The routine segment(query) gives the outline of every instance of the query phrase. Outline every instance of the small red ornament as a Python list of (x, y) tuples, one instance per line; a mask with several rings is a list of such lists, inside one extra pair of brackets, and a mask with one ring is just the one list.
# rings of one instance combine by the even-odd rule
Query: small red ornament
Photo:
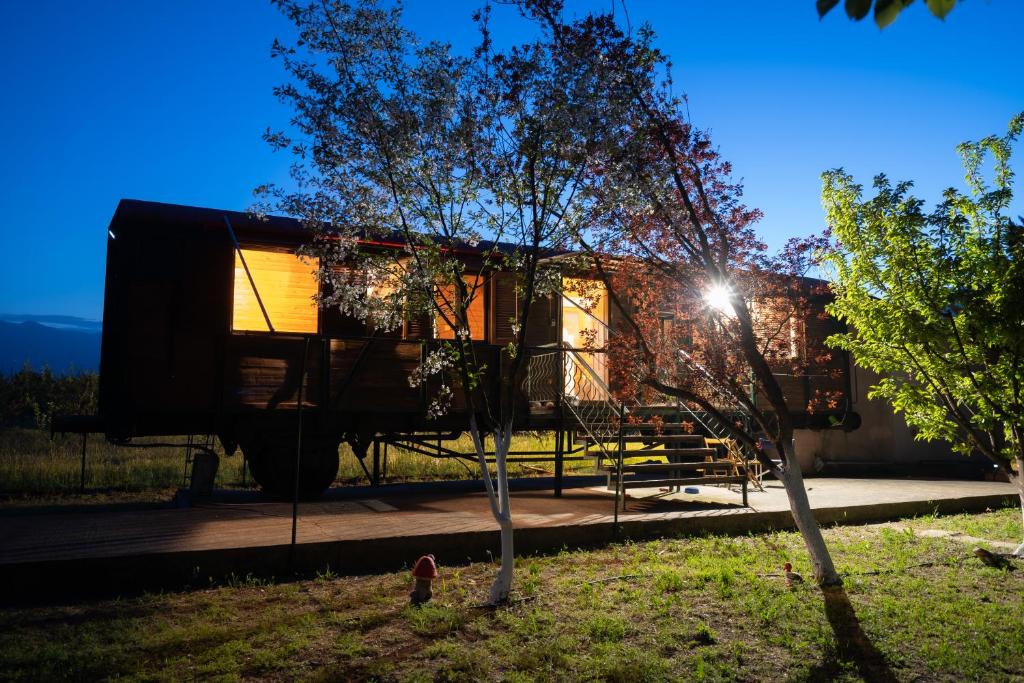
[(429, 554), (420, 557), (415, 564), (412, 574), (415, 578), (432, 579), (439, 577), (434, 556)]
[(429, 601), (432, 597), (432, 580), (438, 577), (438, 573), (434, 556), (429, 554), (420, 557), (414, 566), (412, 573), (414, 580), (413, 590), (410, 593), (410, 603), (414, 606), (418, 606)]

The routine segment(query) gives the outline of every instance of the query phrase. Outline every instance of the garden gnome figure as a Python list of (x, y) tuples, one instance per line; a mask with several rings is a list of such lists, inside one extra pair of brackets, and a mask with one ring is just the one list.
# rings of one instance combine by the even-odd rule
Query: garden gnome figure
[(437, 578), (438, 574), (434, 556), (430, 554), (419, 557), (413, 569), (412, 574), (414, 578), (414, 587), (410, 594), (411, 605), (418, 606), (431, 600), (432, 594), (431, 586), (433, 579)]

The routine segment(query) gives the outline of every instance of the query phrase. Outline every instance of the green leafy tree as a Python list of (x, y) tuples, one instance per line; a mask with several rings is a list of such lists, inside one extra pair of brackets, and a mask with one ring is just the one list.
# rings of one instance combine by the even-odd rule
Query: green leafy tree
[[(879, 28), (883, 29), (896, 20), (902, 11), (913, 4), (914, 0), (845, 0), (844, 8), (847, 15), (851, 20), (859, 21), (865, 18), (873, 11), (875, 21)], [(925, 0), (926, 6), (935, 17), (942, 19), (953, 9), (958, 0)], [(839, 0), (816, 0), (816, 8), (821, 19), (839, 4)]]
[(828, 342), (851, 352), (858, 363), (884, 376), (868, 395), (888, 400), (923, 440), (947, 440), (963, 453), (979, 452), (996, 464), (1019, 489), (1024, 512), (1024, 326), (1024, 226), (1009, 217), (1014, 175), (1010, 162), (1014, 144), (1024, 128), (1024, 112), (1011, 120), (1007, 134), (959, 145), (970, 193), (949, 188), (933, 211), (926, 210), (924, 202), (911, 194), (912, 182), (891, 183), (883, 174), (874, 179), (875, 196), (864, 200), (862, 187), (841, 169), (823, 173), (823, 203), (837, 243), (827, 257), (836, 297), (831, 312), (850, 326), (850, 332), (832, 337)]

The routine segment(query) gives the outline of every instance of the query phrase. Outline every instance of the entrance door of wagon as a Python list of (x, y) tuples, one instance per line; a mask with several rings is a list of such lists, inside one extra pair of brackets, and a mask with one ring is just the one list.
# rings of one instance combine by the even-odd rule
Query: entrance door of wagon
[[(579, 358), (590, 367), (601, 381), (607, 386), (608, 380), (607, 358), (603, 350), (608, 340), (608, 297), (603, 283), (599, 281), (569, 278), (564, 278), (562, 290), (562, 341), (568, 348), (577, 350)], [(586, 372), (586, 368), (581, 368), (570, 353), (565, 358), (565, 394), (578, 398), (590, 398), (579, 395), (581, 387), (589, 384), (586, 378), (576, 376)]]

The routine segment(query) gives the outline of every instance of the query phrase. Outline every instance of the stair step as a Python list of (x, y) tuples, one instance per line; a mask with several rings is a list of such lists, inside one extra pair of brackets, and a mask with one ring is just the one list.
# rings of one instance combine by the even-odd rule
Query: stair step
[(686, 447), (701, 448), (705, 447), (705, 441), (702, 435), (681, 434), (677, 435), (653, 434), (647, 435), (628, 435), (623, 437), (623, 441), (627, 443), (671, 443), (677, 447)]
[[(660, 448), (658, 449), (643, 449), (625, 450), (623, 454), (624, 458), (657, 457), (665, 457), (675, 462), (705, 461), (710, 458), (717, 458), (720, 452), (713, 448)], [(597, 457), (598, 453), (592, 452), (591, 457)]]
[(699, 477), (685, 478), (625, 480), (621, 483), (622, 488), (657, 488), (675, 486), (685, 486), (703, 484), (740, 484), (747, 480), (745, 476), (727, 475), (708, 475)]
[[(624, 473), (662, 472), (671, 471), (679, 471), (705, 469), (710, 469), (716, 467), (730, 467), (734, 466), (733, 462), (728, 460), (718, 460), (709, 462), (665, 463), (643, 463), (630, 465), (625, 463), (622, 469)], [(615, 474), (617, 468), (613, 465), (603, 465), (600, 470)], [(742, 471), (742, 465), (735, 465), (737, 467)]]
[(692, 460), (699, 459), (704, 460), (710, 458), (716, 458), (719, 454), (718, 450), (713, 448), (697, 447), (699, 448), (664, 448), (653, 450), (628, 450), (624, 452), (624, 457), (638, 457), (642, 455), (650, 455), (663, 456), (667, 458), (672, 462), (686, 462)]

